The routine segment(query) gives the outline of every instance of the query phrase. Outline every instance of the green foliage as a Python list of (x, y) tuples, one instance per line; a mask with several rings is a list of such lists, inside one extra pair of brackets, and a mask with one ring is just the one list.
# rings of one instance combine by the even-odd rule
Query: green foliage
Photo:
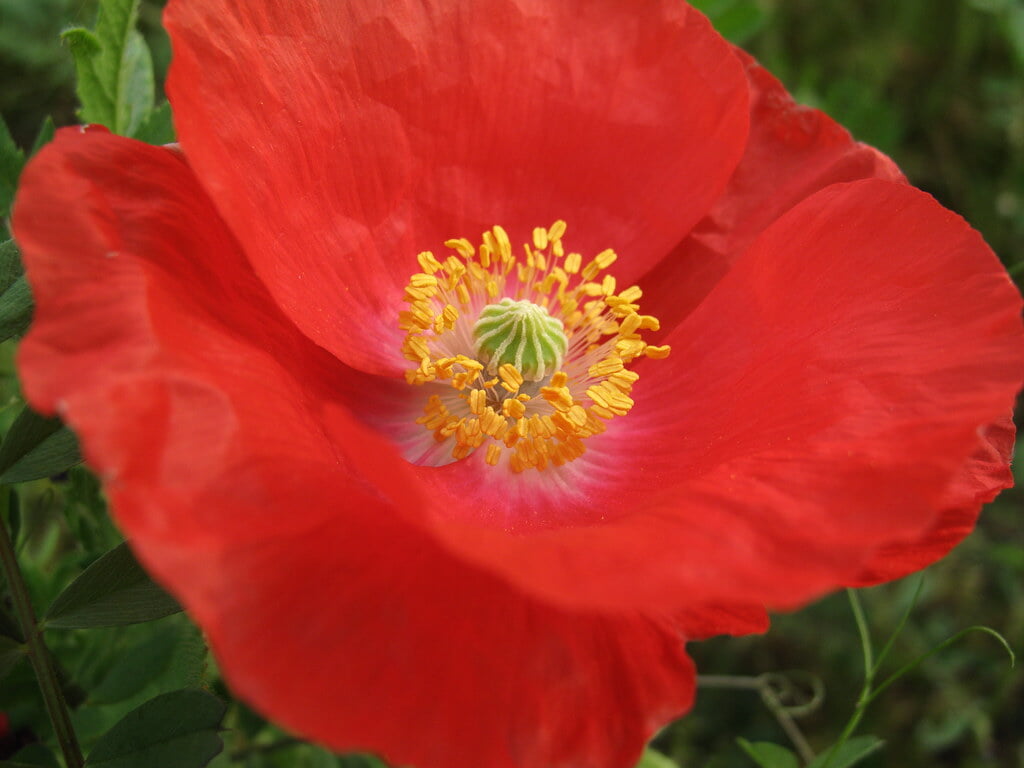
[(873, 736), (862, 736), (850, 739), (833, 752), (829, 749), (824, 750), (816, 759), (809, 764), (806, 768), (825, 768), (826, 764), (830, 768), (850, 768), (858, 764), (884, 747), (885, 742)]
[(57, 419), (44, 417), (25, 407), (14, 422), (0, 446), (0, 483), (15, 483), (39, 479), (59, 474), (82, 461), (81, 456), (75, 436)]
[(744, 45), (767, 23), (769, 15), (763, 3), (756, 0), (694, 0), (690, 3), (700, 10), (711, 19), (715, 27), (722, 35), (738, 45)]
[(0, 218), (9, 214), (19, 176), (25, 161), (24, 152), (16, 145), (4, 119), (0, 115)]
[(103, 124), (116, 133), (132, 136), (153, 109), (154, 97), (154, 78), (151, 57), (145, 41), (136, 26), (140, 0), (101, 0), (95, 31), (79, 27), (66, 30), (62, 36), (67, 43), (74, 59), (78, 79), (77, 94), (81, 104), (80, 117), (85, 122)]
[(661, 753), (653, 749), (646, 749), (636, 768), (679, 768), (676, 763)]
[(16, 243), (12, 240), (0, 243), (0, 341), (4, 341), (25, 332), (31, 320), (34, 305), (29, 287), (24, 277), (24, 273)]
[(98, 741), (90, 752), (86, 762), (87, 768), (138, 768), (142, 766), (159, 766), (163, 768), (203, 768), (224, 748), (218, 732), (225, 710), (224, 703), (206, 692), (195, 690), (182, 690), (158, 696), (129, 713)]
[(799, 768), (800, 764), (796, 755), (790, 750), (770, 742), (758, 742), (752, 743), (742, 738), (738, 738), (737, 743), (750, 758), (761, 768)]
[(178, 612), (182, 609), (164, 590), (154, 583), (138, 563), (125, 542), (105, 554), (93, 563), (58, 596), (46, 614), (46, 627), (50, 629), (71, 629), (116, 626), (149, 621)]

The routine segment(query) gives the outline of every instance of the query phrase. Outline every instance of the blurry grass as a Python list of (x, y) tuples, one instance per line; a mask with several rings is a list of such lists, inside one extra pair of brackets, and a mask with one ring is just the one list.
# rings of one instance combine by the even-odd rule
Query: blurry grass
[[(696, 3), (716, 20), (723, 32), (749, 49), (786, 83), (800, 101), (821, 107), (863, 140), (891, 154), (911, 179), (974, 224), (1009, 266), (1024, 264), (1024, 0), (700, 0)], [(889, 746), (865, 766), (979, 768), (1024, 766), (1024, 674), (1010, 669), (1001, 649), (987, 637), (968, 637), (889, 690), (869, 712), (860, 731), (884, 737)], [(986, 511), (976, 533), (949, 557), (929, 571), (923, 597), (896, 649), (893, 663), (914, 657), (965, 626), (990, 623), (1021, 653), (1024, 647), (1024, 492), (1008, 491)], [(838, 594), (794, 615), (777, 617), (771, 633), (764, 638), (718, 639), (691, 647), (705, 673), (736, 675), (798, 669), (820, 676), (829, 686), (823, 708), (800, 723), (818, 749), (831, 742), (853, 708), (862, 673), (857, 635), (845, 598)], [(56, 38), (63, 27), (93, 20), (96, 0), (0, 0), (0, 110), (20, 144), (28, 146), (46, 114), (62, 125), (75, 122), (71, 60)], [(734, 745), (735, 736), (786, 743), (784, 735), (754, 694), (704, 689), (693, 714), (662, 733), (657, 745), (684, 766), (741, 767), (751, 765)], [(910, 594), (905, 582), (869, 590), (863, 597), (878, 643), (896, 623)], [(146, 0), (141, 17), (160, 74), (165, 71), (170, 49), (159, 27), (160, 1)], [(56, 589), (52, 574), (39, 576), (33, 586), (39, 593)], [(47, 546), (43, 530), (34, 532), (38, 548)], [(60, 524), (65, 538), (75, 516)]]

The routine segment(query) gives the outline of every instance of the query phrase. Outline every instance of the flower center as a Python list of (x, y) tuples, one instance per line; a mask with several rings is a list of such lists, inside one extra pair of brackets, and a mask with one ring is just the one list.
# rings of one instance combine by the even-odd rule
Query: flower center
[(529, 381), (539, 381), (552, 374), (561, 366), (567, 349), (567, 342), (562, 321), (552, 317), (544, 307), (527, 300), (515, 301), (507, 297), (483, 308), (473, 328), (477, 357), (485, 363), (487, 372), (493, 375), (501, 365), (511, 364)]
[(567, 225), (559, 220), (548, 229), (536, 228), (521, 257), (514, 254), (507, 234), (499, 225), (484, 233), (479, 247), (462, 238), (444, 243), (453, 252), (441, 261), (430, 251), (417, 256), (422, 272), (413, 274), (405, 290), (406, 309), (399, 313), (399, 327), (407, 332), (401, 351), (416, 367), (405, 372), (408, 383), (429, 388), (423, 415), (417, 419), (438, 444), (451, 444), (450, 457), (460, 460), (486, 445), (485, 462), (496, 466), (505, 459), (513, 472), (563, 465), (583, 455), (585, 439), (605, 431), (605, 421), (628, 414), (634, 403), (630, 395), (639, 375), (627, 366), (639, 357), (665, 358), (670, 347), (648, 345), (641, 337), (642, 331), (659, 329), (657, 318), (638, 313), (641, 291), (636, 285), (617, 293), (615, 277), (600, 274), (618, 258), (612, 249), (603, 251), (584, 264), (580, 253), (566, 253), (562, 241)]

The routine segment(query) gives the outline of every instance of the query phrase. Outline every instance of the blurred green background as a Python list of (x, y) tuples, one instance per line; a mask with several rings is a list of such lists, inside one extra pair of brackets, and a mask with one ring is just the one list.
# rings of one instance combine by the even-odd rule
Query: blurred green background
[[(912, 180), (977, 227), (1019, 280), (1024, 276), (1024, 0), (704, 0), (694, 3), (711, 16), (723, 34), (747, 48), (787, 84), (798, 100), (824, 109), (862, 140), (891, 154)], [(1024, 768), (1024, 675), (1010, 668), (1004, 653), (991, 638), (976, 634), (933, 658), (888, 691), (869, 712), (860, 730), (886, 739), (887, 747), (862, 765), (907, 768), (943, 766)], [(907, 628), (895, 647), (891, 669), (971, 624), (988, 624), (1004, 634), (1019, 654), (1024, 645), (1024, 494), (1014, 489), (988, 508), (976, 533), (950, 557), (928, 571), (922, 596)], [(768, 637), (713, 640), (691, 648), (702, 673), (741, 676), (794, 669), (824, 681), (828, 691), (822, 705), (797, 722), (816, 749), (829, 744), (844, 724), (858, 695), (862, 670), (856, 629), (845, 596), (836, 595), (795, 615), (778, 617)], [(92, 23), (97, 9), (93, 0), (0, 0), (0, 111), (19, 145), (29, 147), (48, 114), (61, 126), (75, 122), (74, 74), (70, 56), (57, 37), (67, 26)], [(40, 599), (56, 594), (96, 553), (118, 541), (105, 519), (96, 488), (86, 473), (76, 470), (67, 482), (38, 484), (27, 497), (33, 522), (24, 536), (32, 590)], [(693, 714), (662, 732), (654, 745), (682, 766), (729, 768), (753, 765), (735, 745), (736, 737), (788, 744), (786, 735), (753, 692), (704, 687)], [(160, 674), (181, 682), (203, 680), (216, 687), (216, 674), (195, 631), (177, 616), (140, 629), (104, 630), (102, 648), (82, 632), (59, 635), (54, 648), (73, 676), (97, 685), (110, 678), (122, 650), (143, 647), (163, 660)], [(266, 741), (273, 749), (254, 749), (269, 731), (252, 714), (235, 704), (229, 714), (228, 751), (215, 765), (274, 766), (356, 766), (289, 741)], [(865, 606), (878, 643), (894, 628), (914, 589), (909, 580), (864, 592)], [(25, 665), (0, 684), (0, 710), (15, 712), (27, 723), (36, 718), (31, 677)], [(144, 1), (139, 22), (152, 50), (159, 79), (165, 71), (171, 50), (160, 26), (160, 2)], [(109, 725), (103, 701), (86, 701), (77, 718), (85, 732)], [(16, 387), (8, 348), (0, 372), (6, 393)], [(156, 676), (139, 684), (150, 692), (173, 683)], [(166, 632), (181, 640), (162, 644), (152, 638)], [(46, 736), (44, 720), (35, 728)]]

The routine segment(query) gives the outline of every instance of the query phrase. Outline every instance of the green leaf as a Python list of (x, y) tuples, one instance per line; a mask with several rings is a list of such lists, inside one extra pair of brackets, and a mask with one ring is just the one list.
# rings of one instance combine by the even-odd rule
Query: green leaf
[(832, 768), (850, 768), (881, 749), (886, 742), (873, 736), (867, 735), (850, 739), (831, 755), (831, 750), (826, 750), (819, 754), (815, 760), (811, 762), (807, 768), (822, 768), (827, 764)]
[(12, 204), (19, 176), (25, 162), (25, 157), (23, 152), (15, 143), (4, 120), (0, 116), (0, 218), (8, 215)]
[(46, 628), (51, 629), (73, 629), (124, 625), (154, 620), (181, 611), (180, 607), (174, 599), (152, 581), (133, 556), (126, 543), (122, 543), (95, 561), (56, 598), (46, 615)]
[(225, 710), (225, 703), (201, 690), (183, 690), (158, 696), (131, 712), (100, 738), (89, 754), (85, 764), (89, 768), (138, 768), (142, 766), (159, 766), (163, 768), (203, 768), (224, 748), (218, 732)]
[(43, 417), (26, 406), (15, 420), (0, 446), (0, 483), (9, 484), (48, 477), (61, 473), (82, 461), (76, 438), (58, 419)]
[(653, 749), (647, 748), (636, 768), (680, 768), (677, 764), (661, 753)]
[(101, 123), (120, 135), (132, 135), (153, 108), (154, 94), (154, 80), (151, 56), (144, 40), (135, 28), (140, 0), (101, 0), (95, 31), (74, 27), (61, 35), (68, 44), (75, 63), (78, 79), (77, 92), (81, 104), (80, 117), (84, 122)]
[(90, 694), (89, 699), (90, 703), (100, 705), (120, 702), (128, 699), (141, 691), (154, 679), (162, 675), (168, 668), (174, 655), (175, 648), (180, 638), (180, 633), (173, 629), (169, 631), (157, 631), (142, 643), (127, 650), (112, 667), (102, 681)]
[(34, 309), (34, 303), (30, 288), (24, 275), (17, 278), (0, 296), (0, 341), (23, 335), (30, 325)]
[(8, 637), (0, 636), (0, 681), (25, 657), (25, 649), (24, 645)]
[(746, 42), (763, 27), (768, 18), (765, 10), (757, 0), (695, 0), (691, 3), (709, 17), (718, 32), (735, 44), (742, 44)]
[(742, 738), (738, 738), (737, 743), (755, 763), (763, 768), (799, 768), (800, 764), (797, 756), (787, 749), (776, 744), (767, 742), (758, 742), (752, 743)]
[(0, 243), (0, 341), (22, 334), (30, 324), (34, 305), (29, 287), (25, 279), (19, 251), (16, 244), (12, 239)]
[(32, 148), (29, 154), (33, 156), (44, 146), (53, 140), (56, 130), (52, 117), (48, 116), (42, 123)]
[(159, 145), (170, 143), (176, 140), (171, 108), (169, 102), (165, 102), (148, 113), (134, 134), (134, 138), (150, 144)]

